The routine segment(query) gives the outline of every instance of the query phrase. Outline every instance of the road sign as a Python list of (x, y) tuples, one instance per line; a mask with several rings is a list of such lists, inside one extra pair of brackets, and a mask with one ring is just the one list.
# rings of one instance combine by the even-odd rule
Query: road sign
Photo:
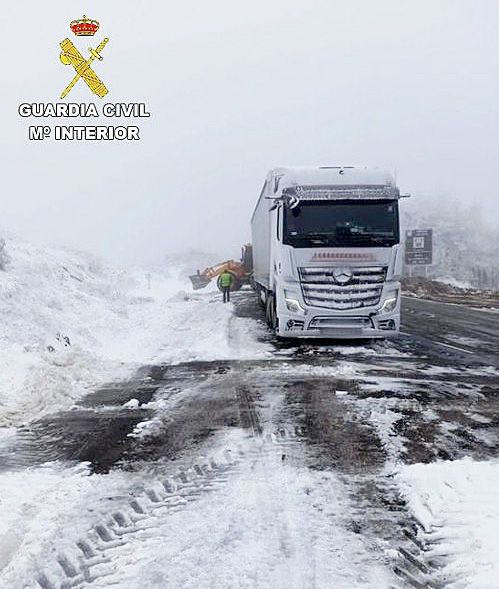
[(432, 265), (432, 229), (418, 229), (416, 230), (406, 230), (405, 253), (405, 263), (408, 265)]

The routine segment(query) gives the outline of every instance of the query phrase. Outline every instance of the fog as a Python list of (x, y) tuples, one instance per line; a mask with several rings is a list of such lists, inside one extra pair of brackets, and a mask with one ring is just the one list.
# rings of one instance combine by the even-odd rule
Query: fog
[[(481, 205), (492, 222), (498, 225), (499, 49), (499, 5), (496, 0), (328, 1), (301, 0), (236, 2), (152, 1), (63, 2), (17, 3), (2, 11), (3, 64), (1, 114), (1, 164), (2, 186), (0, 230), (16, 233), (35, 242), (62, 244), (99, 253), (118, 262), (146, 263), (160, 260), (165, 254), (195, 248), (237, 255), (241, 244), (249, 240), (249, 220), (267, 170), (278, 165), (339, 164), (371, 164), (395, 170), (401, 190), (417, 195), (443, 195), (458, 202)], [(84, 142), (27, 141), (27, 127), (44, 121), (20, 118), (16, 111), (21, 102), (55, 102), (75, 72), (59, 63), (59, 42), (68, 35), (82, 51), (108, 36), (110, 40), (95, 68), (111, 91), (102, 102), (145, 102), (152, 118), (139, 120), (140, 142)], [(97, 35), (82, 42), (71, 34), (68, 22), (85, 14), (102, 24)], [(80, 81), (65, 101), (100, 103)], [(73, 120), (51, 120), (50, 124), (79, 124)], [(110, 122), (90, 118), (84, 124), (105, 124)]]

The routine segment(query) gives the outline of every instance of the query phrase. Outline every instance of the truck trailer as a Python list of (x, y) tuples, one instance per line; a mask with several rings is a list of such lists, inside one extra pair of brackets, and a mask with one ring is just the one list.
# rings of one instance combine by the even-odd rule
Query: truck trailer
[(265, 311), (266, 320), (277, 336), (338, 339), (381, 338), (397, 335), (400, 325), (400, 279), (402, 264), (398, 203), (401, 195), (391, 174), (380, 169), (361, 166), (325, 166), (317, 167), (275, 168), (268, 173), (251, 220), (254, 271), (252, 284)]

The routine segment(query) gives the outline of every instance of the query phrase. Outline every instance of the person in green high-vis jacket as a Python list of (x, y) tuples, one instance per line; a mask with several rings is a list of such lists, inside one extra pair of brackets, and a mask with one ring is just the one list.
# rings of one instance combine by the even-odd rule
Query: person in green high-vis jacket
[(223, 303), (230, 302), (230, 290), (234, 279), (232, 274), (225, 269), (220, 275), (219, 279), (219, 283), (223, 294)]

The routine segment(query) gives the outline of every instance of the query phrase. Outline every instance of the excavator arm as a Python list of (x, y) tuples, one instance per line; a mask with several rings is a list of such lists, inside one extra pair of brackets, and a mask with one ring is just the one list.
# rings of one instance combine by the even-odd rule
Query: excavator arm
[(203, 272), (198, 271), (198, 273), (189, 277), (193, 285), (194, 290), (198, 290), (207, 286), (213, 278), (217, 277), (227, 269), (235, 278), (240, 279), (244, 277), (244, 269), (242, 263), (232, 260), (226, 260), (228, 261), (221, 262), (211, 267), (206, 268)]
[(210, 281), (221, 274), (226, 270), (230, 272), (234, 278), (232, 290), (237, 290), (241, 287), (243, 283), (247, 282), (252, 271), (251, 262), (251, 245), (249, 243), (242, 248), (242, 261), (227, 260), (207, 268), (201, 272), (198, 269), (198, 273), (189, 277), (192, 283), (194, 290), (202, 289), (208, 285)]

